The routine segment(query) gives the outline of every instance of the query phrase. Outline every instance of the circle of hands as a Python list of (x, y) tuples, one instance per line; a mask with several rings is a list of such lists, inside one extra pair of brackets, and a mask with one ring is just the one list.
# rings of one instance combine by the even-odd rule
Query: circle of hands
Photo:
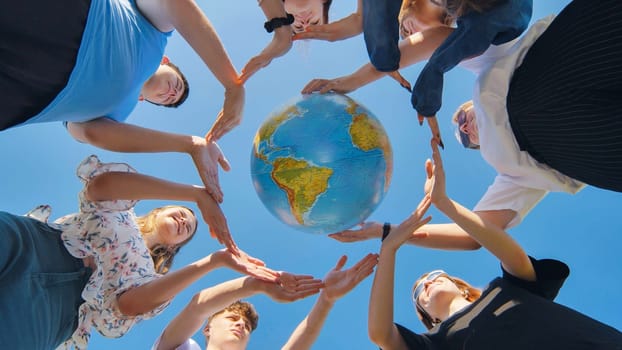
[(222, 259), (223, 264), (238, 272), (248, 275), (264, 282), (263, 284), (265, 293), (274, 300), (281, 302), (288, 302), (300, 299), (321, 292), (321, 297), (326, 301), (332, 303), (346, 294), (372, 273), (378, 261), (378, 254), (368, 254), (348, 269), (343, 269), (347, 261), (347, 256), (340, 257), (335, 267), (326, 274), (323, 280), (317, 279), (310, 275), (295, 274), (283, 271), (276, 271), (268, 268), (262, 260), (252, 257), (240, 250), (237, 256), (225, 248), (215, 253), (216, 258)]

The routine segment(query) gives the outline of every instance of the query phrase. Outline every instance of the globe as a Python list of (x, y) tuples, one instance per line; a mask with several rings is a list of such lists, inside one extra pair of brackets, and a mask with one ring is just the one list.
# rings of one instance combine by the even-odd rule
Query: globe
[(283, 107), (276, 110), (265, 120), (256, 133), (251, 154), (251, 177), (258, 196), (267, 209), (283, 223), (303, 232), (323, 234), (344, 230), (364, 221), (380, 204), (389, 187), (393, 170), (392, 150), (387, 134), (377, 118), (367, 109), (349, 97), (337, 94), (309, 94), (294, 99)]

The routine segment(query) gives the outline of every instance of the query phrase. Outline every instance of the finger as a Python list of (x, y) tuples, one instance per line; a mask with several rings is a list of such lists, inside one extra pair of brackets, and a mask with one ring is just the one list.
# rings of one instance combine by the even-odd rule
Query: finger
[(422, 126), (424, 121), (424, 116), (420, 114), (418, 114), (418, 122), (420, 126)]
[(430, 236), (428, 232), (414, 232), (411, 237), (417, 239), (424, 239)]
[(327, 80), (325, 79), (314, 79), (311, 81), (303, 88), (302, 93), (304, 94), (308, 94), (316, 91), (320, 88), (326, 84)]
[(425, 168), (427, 179), (431, 179), (433, 175), (433, 164), (431, 160), (429, 159), (427, 159), (425, 163)]
[(222, 169), (227, 172), (231, 170), (231, 167), (229, 162), (227, 158), (223, 155), (222, 157), (218, 159), (218, 161)]
[(321, 94), (325, 94), (332, 91), (336, 92), (340, 92), (335, 89), (335, 84), (332, 82), (326, 84), (321, 88), (319, 89), (319, 93)]
[(407, 91), (412, 92), (412, 89), (410, 84), (397, 70), (392, 72), (391, 73), (390, 71), (389, 76), (400, 84), (400, 86), (401, 86), (407, 90)]
[(376, 260), (375, 254), (369, 253), (371, 254), (368, 254), (362, 259), (357, 262), (352, 268), (353, 269), (359, 269), (363, 266), (371, 262), (374, 262), (374, 265)]
[(340, 271), (343, 267), (345, 264), (347, 260), (347, 256), (346, 255), (342, 255), (344, 256), (341, 256), (336, 265), (333, 269), (335, 271)]
[(432, 132), (433, 137), (437, 139), (440, 147), (444, 150), (444, 145), (441, 138), (440, 131), (437, 119), (435, 116), (431, 116), (427, 118), (428, 124)]

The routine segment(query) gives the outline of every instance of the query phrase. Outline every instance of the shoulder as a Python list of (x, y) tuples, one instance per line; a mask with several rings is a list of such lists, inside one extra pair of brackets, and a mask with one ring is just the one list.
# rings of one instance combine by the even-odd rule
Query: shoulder
[(532, 263), (536, 274), (536, 281), (531, 282), (520, 279), (503, 270), (503, 279), (534, 294), (538, 295), (549, 300), (554, 300), (570, 273), (569, 267), (564, 263), (558, 260), (552, 259), (537, 259), (530, 257)]

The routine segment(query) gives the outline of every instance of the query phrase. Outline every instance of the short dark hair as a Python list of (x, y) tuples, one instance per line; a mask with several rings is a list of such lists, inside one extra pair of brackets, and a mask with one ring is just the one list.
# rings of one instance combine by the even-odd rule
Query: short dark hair
[(177, 66), (169, 61), (163, 64), (166, 65), (173, 69), (180, 77), (183, 83), (183, 91), (180, 97), (176, 102), (169, 104), (161, 104), (146, 100), (148, 102), (155, 105), (160, 106), (171, 108), (177, 108), (185, 102), (188, 97), (190, 88), (187, 80), (185, 76)]
[(323, 23), (325, 24), (329, 23), (329, 10), (332, 3), (332, 0), (326, 0), (323, 4)]

